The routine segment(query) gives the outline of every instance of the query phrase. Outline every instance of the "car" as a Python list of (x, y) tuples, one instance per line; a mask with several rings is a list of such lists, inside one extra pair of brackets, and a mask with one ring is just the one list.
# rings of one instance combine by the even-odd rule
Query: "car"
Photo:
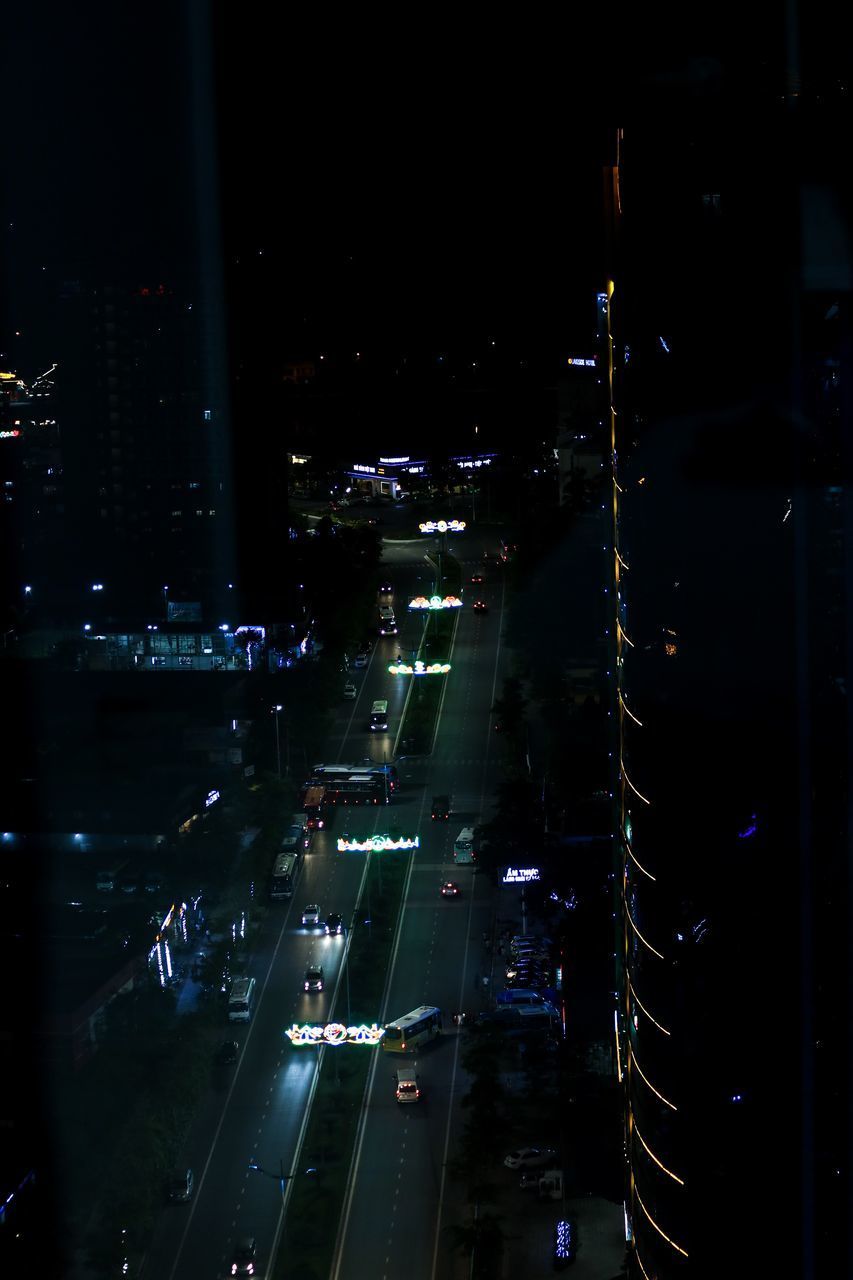
[(379, 594), (393, 594), (393, 585), (391, 581), (387, 579), (383, 579), (380, 583), (378, 589)]
[(216, 1054), (216, 1061), (219, 1066), (228, 1066), (232, 1065), (236, 1062), (239, 1055), (239, 1045), (237, 1041), (228, 1040), (221, 1043)]
[(256, 1243), (254, 1237), (246, 1236), (237, 1240), (232, 1257), (231, 1275), (254, 1275), (256, 1260)]
[(479, 599), (473, 602), (473, 611), (475, 612), (484, 614), (488, 612), (488, 605), (483, 601)]
[(344, 929), (342, 916), (338, 913), (332, 913), (326, 917), (325, 926), (325, 933), (328, 935), (339, 935), (343, 933)]
[(472, 573), (470, 578), (471, 584), (481, 584), (484, 580), (483, 570), (478, 567)]
[(118, 889), (125, 894), (132, 894), (137, 892), (139, 887), (139, 880), (137, 875), (133, 873), (125, 873), (118, 879)]
[(343, 695), (344, 700), (355, 700), (357, 696), (357, 691), (356, 686), (353, 682), (349, 681), (344, 684)]
[(303, 909), (301, 917), (302, 926), (318, 926), (321, 921), (321, 910), (319, 904), (307, 904)]
[(549, 1165), (556, 1161), (556, 1151), (550, 1148), (532, 1147), (523, 1147), (508, 1154), (504, 1159), (504, 1166), (510, 1169), (524, 1169), (541, 1168)]
[(194, 1176), (192, 1168), (181, 1168), (173, 1171), (168, 1180), (166, 1189), (168, 1201), (172, 1203), (186, 1203), (192, 1198), (194, 1187)]
[(159, 892), (162, 887), (163, 877), (161, 873), (157, 871), (149, 871), (144, 874), (143, 886), (146, 893), (154, 893)]
[(353, 662), (354, 668), (362, 668), (366, 667), (369, 659), (369, 654), (365, 650), (361, 650), (356, 655)]
[(307, 967), (305, 971), (303, 984), (305, 992), (322, 992), (324, 989), (324, 973), (322, 965), (311, 965)]
[(449, 795), (437, 795), (432, 797), (431, 814), (432, 821), (449, 821), (451, 804)]
[(440, 893), (443, 898), (455, 898), (461, 896), (461, 890), (459, 885), (454, 882), (445, 882), (441, 887)]

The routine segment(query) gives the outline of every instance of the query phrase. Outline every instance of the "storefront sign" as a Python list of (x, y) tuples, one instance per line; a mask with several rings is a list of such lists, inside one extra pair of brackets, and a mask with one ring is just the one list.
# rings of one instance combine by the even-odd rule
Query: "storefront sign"
[(503, 884), (521, 884), (539, 881), (540, 877), (540, 873), (538, 868), (517, 868), (509, 866), (501, 879)]

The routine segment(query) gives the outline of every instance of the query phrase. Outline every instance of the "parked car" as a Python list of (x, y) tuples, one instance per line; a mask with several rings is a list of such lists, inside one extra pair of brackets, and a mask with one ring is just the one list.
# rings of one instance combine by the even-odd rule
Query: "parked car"
[(301, 919), (302, 926), (318, 926), (321, 921), (321, 912), (319, 904), (308, 904), (303, 909)]
[(556, 1159), (556, 1151), (550, 1148), (532, 1147), (523, 1147), (508, 1154), (504, 1159), (504, 1166), (510, 1169), (524, 1169), (541, 1168), (553, 1163)]
[(355, 700), (357, 696), (357, 691), (356, 686), (353, 682), (349, 681), (344, 684), (343, 695), (344, 700)]
[(139, 887), (139, 877), (134, 873), (126, 873), (121, 875), (118, 881), (118, 889), (125, 894), (132, 894), (137, 892)]
[(322, 992), (324, 989), (324, 974), (323, 967), (319, 965), (309, 965), (305, 971), (303, 986), (305, 992)]
[(167, 1185), (167, 1197), (170, 1203), (184, 1203), (189, 1201), (192, 1197), (194, 1189), (194, 1177), (192, 1168), (177, 1169), (170, 1175)]
[(344, 929), (342, 916), (338, 913), (332, 913), (326, 917), (325, 926), (325, 931), (326, 935), (339, 935), (343, 933)]
[(450, 815), (451, 803), (449, 795), (437, 795), (432, 797), (431, 814), (432, 821), (448, 821)]
[(461, 896), (461, 890), (459, 885), (454, 882), (445, 882), (441, 887), (440, 893), (443, 898), (455, 898)]

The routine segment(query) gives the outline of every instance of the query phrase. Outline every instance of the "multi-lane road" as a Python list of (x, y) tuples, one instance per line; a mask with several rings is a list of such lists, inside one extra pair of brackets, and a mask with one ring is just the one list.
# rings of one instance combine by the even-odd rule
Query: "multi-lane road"
[[(394, 827), (421, 835), (406, 892), (382, 1022), (427, 1002), (445, 1011), (445, 1034), (416, 1060), (424, 1098), (417, 1105), (400, 1107), (393, 1096), (394, 1057), (377, 1050), (372, 1060), (367, 1103), (338, 1234), (333, 1271), (335, 1280), (358, 1280), (365, 1275), (384, 1276), (403, 1267), (409, 1280), (451, 1276), (455, 1265), (444, 1230), (458, 1215), (444, 1174), (459, 1122), (459, 1103), (464, 1087), (452, 1011), (472, 1006), (484, 965), (483, 937), (494, 912), (491, 886), (467, 868), (453, 868), (452, 841), (459, 828), (488, 815), (497, 779), (490, 710), (502, 676), (503, 585), (497, 568), (476, 588), (466, 582), (483, 549), (496, 549), (473, 531), (450, 547), (461, 558), (467, 606), (460, 611), (439, 725), (431, 756), (400, 761), (401, 790), (392, 802)], [(235, 1240), (248, 1234), (257, 1238), (257, 1276), (267, 1273), (279, 1238), (288, 1195), (282, 1197), (277, 1180), (249, 1170), (251, 1160), (270, 1172), (298, 1170), (299, 1137), (310, 1105), (317, 1055), (292, 1051), (282, 1031), (293, 1022), (327, 1020), (341, 979), (346, 937), (328, 938), (300, 927), (301, 908), (308, 901), (352, 919), (364, 870), (364, 854), (337, 854), (337, 829), (316, 833), (292, 901), (270, 913), (251, 965), (259, 996), (252, 1022), (234, 1031), (242, 1050), (232, 1077), (209, 1096), (196, 1123), (184, 1158), (196, 1175), (196, 1194), (188, 1206), (164, 1211), (155, 1228), (145, 1266), (145, 1277), (228, 1276)], [(358, 700), (341, 705), (326, 752), (327, 760), (393, 759), (409, 682), (386, 671), (398, 651), (416, 650), (424, 619), (406, 612), (407, 599), (431, 586), (433, 571), (424, 558), (427, 542), (387, 543), (383, 563), (393, 583), (400, 637), (376, 640), (367, 669), (356, 673)], [(347, 816), (350, 835), (366, 834), (387, 824), (389, 810), (357, 809)], [(371, 736), (366, 725), (372, 700), (382, 697), (389, 701), (389, 734)], [(308, 996), (301, 987), (308, 962), (320, 961), (325, 969), (326, 991)], [(448, 824), (429, 821), (432, 794), (453, 796), (453, 813)], [(450, 878), (462, 884), (461, 899), (441, 899), (440, 884)], [(469, 605), (476, 596), (488, 601), (488, 614), (474, 614)], [(223, 1023), (223, 1038), (235, 1030)]]

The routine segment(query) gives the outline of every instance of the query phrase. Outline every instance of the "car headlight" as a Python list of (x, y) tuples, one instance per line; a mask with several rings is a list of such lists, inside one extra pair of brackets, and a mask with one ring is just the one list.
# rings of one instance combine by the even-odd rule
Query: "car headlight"
[(306, 982), (304, 984), (304, 988), (307, 992), (309, 989), (309, 984), (310, 983)]
[(231, 1274), (233, 1275), (237, 1274), (237, 1265), (236, 1263), (232, 1263)]

